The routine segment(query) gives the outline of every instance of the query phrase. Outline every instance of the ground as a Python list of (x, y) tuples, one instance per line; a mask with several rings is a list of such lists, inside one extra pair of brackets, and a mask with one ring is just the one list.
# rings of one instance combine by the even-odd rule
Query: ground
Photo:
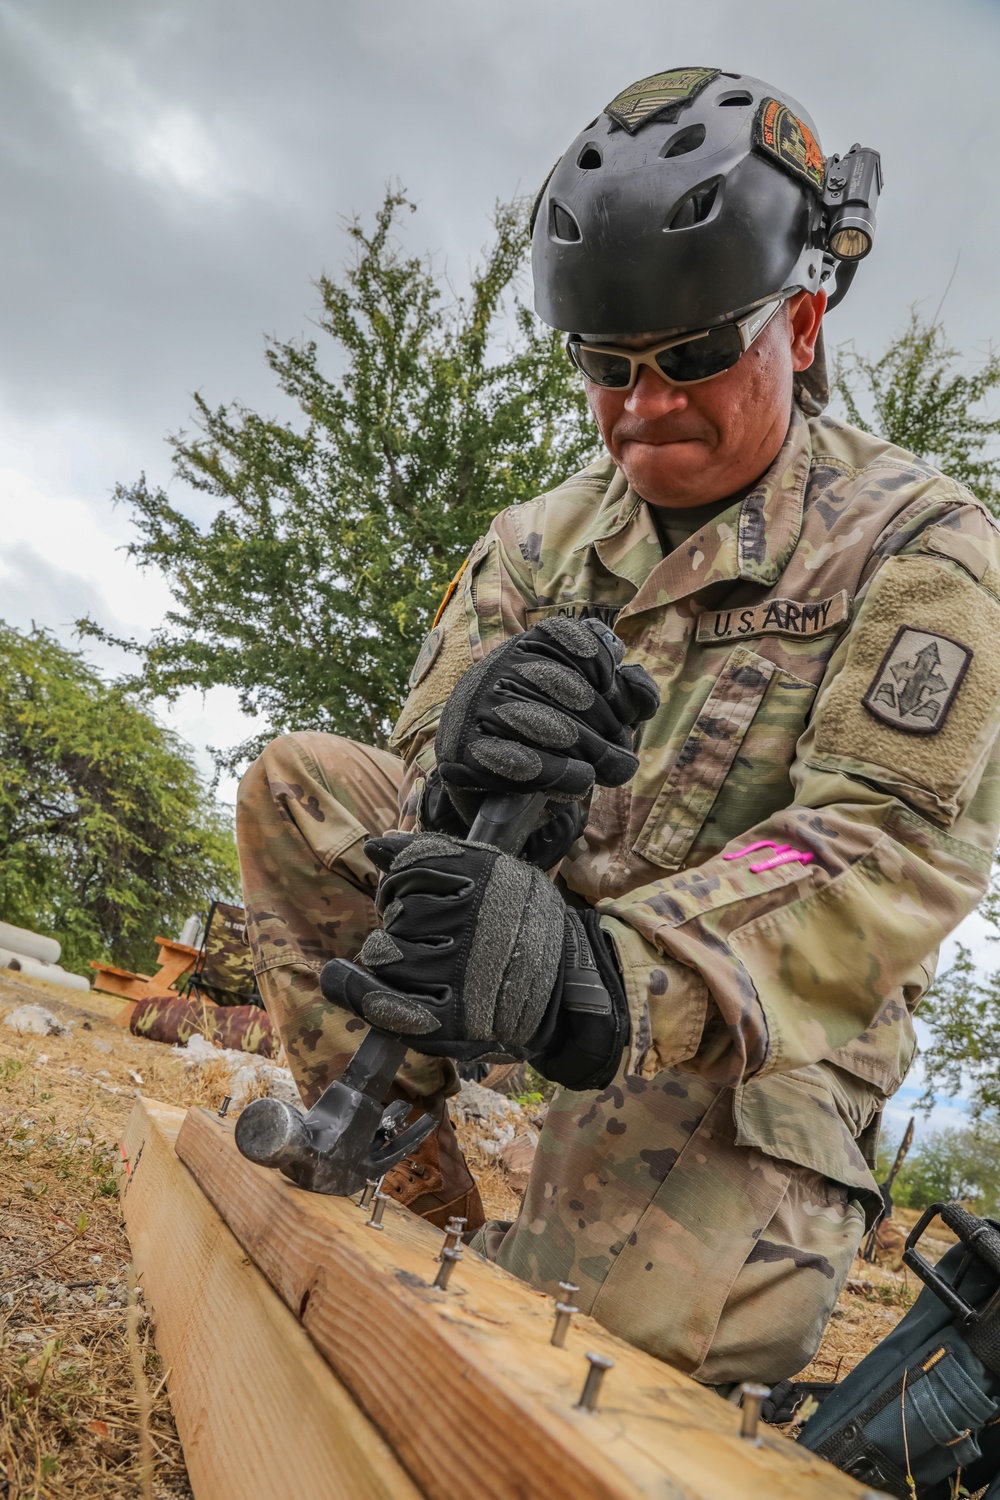
[[(212, 1065), (193, 1078), (176, 1049), (132, 1036), (112, 1021), (117, 1004), (105, 997), (76, 994), (5, 975), (0, 976), (0, 1016), (23, 1004), (42, 1004), (71, 1029), (68, 1036), (23, 1036), (0, 1026), (0, 1500), (180, 1500), (191, 1495), (160, 1366), (131, 1266), (117, 1199), (121, 1133), (138, 1093), (176, 1104), (219, 1106), (229, 1074)], [(913, 1277), (858, 1262), (806, 1378), (828, 1381), (846, 1373), (893, 1327), (917, 1294)], [(493, 1136), (478, 1122), (457, 1127), (491, 1217), (512, 1218), (517, 1208), (516, 1178), (502, 1165)], [(518, 1128), (527, 1131), (539, 1118), (536, 1104), (530, 1104)]]

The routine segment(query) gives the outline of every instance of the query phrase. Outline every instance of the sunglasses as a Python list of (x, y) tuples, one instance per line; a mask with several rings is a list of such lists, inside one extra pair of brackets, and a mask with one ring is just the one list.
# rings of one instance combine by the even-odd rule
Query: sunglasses
[(703, 331), (681, 335), (653, 347), (637, 351), (607, 344), (586, 344), (575, 335), (567, 341), (567, 351), (572, 361), (588, 380), (603, 387), (625, 391), (634, 389), (641, 366), (648, 366), (669, 384), (690, 385), (711, 379), (734, 366), (744, 353), (769, 324), (787, 298), (789, 293), (771, 300), (739, 318)]

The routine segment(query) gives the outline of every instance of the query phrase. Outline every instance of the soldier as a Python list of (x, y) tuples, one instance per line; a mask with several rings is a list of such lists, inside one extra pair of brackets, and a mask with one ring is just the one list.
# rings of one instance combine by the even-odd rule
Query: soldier
[[(1000, 721), (1000, 547), (992, 519), (961, 486), (914, 456), (827, 417), (820, 323), (834, 281), (841, 297), (872, 234), (879, 165), (869, 150), (825, 161), (802, 107), (756, 78), (685, 68), (643, 80), (617, 97), (574, 141), (545, 184), (533, 221), (533, 269), (538, 313), (568, 335), (607, 454), (543, 498), (499, 514), (456, 578), (417, 660), (389, 754), (318, 734), (289, 735), (269, 746), (241, 786), (240, 839), (249, 927), (261, 990), (307, 1101), (344, 1066), (368, 1019), (411, 1040), (399, 1088), (438, 1102), (454, 1083), (454, 1058), (519, 1055), (562, 1086), (550, 1107), (517, 1223), (484, 1225), (476, 1247), (542, 1291), (573, 1280), (580, 1305), (613, 1331), (707, 1383), (787, 1378), (811, 1359), (869, 1218), (882, 1202), (870, 1170), (880, 1114), (914, 1056), (912, 1013), (933, 976), (938, 945), (984, 893), (999, 823), (995, 742)], [(526, 853), (555, 877), (489, 848), (459, 843), (488, 790), (545, 790), (552, 815)], [(424, 1178), (396, 1189), (422, 1212), (466, 1196), (462, 1167), (444, 1116)], [(323, 962), (360, 952), (370, 983), (331, 963), (319, 992)]]

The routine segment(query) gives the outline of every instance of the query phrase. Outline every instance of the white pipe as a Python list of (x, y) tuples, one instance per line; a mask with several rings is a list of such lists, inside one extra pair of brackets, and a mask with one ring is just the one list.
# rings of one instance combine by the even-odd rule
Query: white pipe
[(0, 946), (43, 964), (57, 964), (62, 950), (58, 941), (4, 922), (0, 922)]
[(22, 973), (27, 977), (45, 980), (51, 983), (75, 990), (90, 990), (90, 982), (83, 976), (65, 971), (60, 966), (37, 961), (24, 955), (0, 947), (0, 973), (4, 969), (17, 973)]

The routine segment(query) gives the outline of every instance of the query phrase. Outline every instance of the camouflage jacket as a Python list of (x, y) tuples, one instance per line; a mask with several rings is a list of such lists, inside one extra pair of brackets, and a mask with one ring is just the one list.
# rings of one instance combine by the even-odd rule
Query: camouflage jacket
[(984, 893), (1000, 821), (996, 742), (1000, 718), (1000, 534), (983, 507), (957, 483), (894, 446), (823, 416), (806, 420), (797, 409), (778, 458), (749, 494), (666, 557), (647, 506), (606, 457), (540, 499), (502, 512), (476, 546), (419, 656), (393, 742), (408, 762), (409, 811), (416, 810), (441, 706), (464, 669), (505, 638), (552, 614), (597, 615), (610, 623), (661, 688), (661, 709), (640, 733), (640, 768), (628, 787), (595, 791), (585, 832), (561, 866), (564, 886), (600, 910), (624, 974), (634, 1027), (627, 1069), (646, 1077), (677, 1066), (733, 1089), (737, 1140), (851, 1185), (871, 1201), (870, 1150), (855, 1146), (905, 1074), (915, 1049), (911, 1015), (934, 974), (938, 945)]

